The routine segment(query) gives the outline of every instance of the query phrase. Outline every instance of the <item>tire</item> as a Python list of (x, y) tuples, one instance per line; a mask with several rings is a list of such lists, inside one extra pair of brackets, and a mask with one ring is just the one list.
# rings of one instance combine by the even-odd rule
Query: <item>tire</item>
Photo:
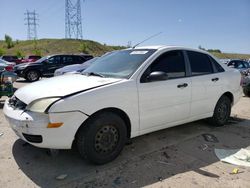
[(104, 112), (99, 114), (98, 114), (93, 117), (83, 125), (78, 132), (76, 138), (77, 147), (80, 155), (95, 164), (99, 164), (99, 165), (107, 163), (115, 159), (119, 155), (123, 148), (127, 140), (127, 129), (125, 123), (122, 118), (114, 113), (110, 112)]
[(243, 92), (246, 97), (250, 97), (250, 89), (247, 89), (250, 88), (250, 86), (248, 86), (248, 88), (244, 87), (243, 90)]
[(231, 112), (231, 100), (226, 96), (222, 96), (218, 101), (214, 110), (214, 112), (212, 118), (210, 118), (210, 123), (214, 126), (218, 126), (216, 127), (222, 126), (226, 124), (230, 116)]
[(34, 70), (31, 70), (27, 71), (25, 75), (25, 79), (29, 81), (29, 82), (33, 82), (39, 80), (40, 76), (40, 75), (39, 71)]

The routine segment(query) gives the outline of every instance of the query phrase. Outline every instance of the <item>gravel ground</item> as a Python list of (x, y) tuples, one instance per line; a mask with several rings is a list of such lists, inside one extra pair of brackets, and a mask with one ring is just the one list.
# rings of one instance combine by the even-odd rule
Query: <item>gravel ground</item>
[[(4, 133), (0, 138), (0, 187), (104, 187), (189, 187), (250, 187), (250, 168), (237, 166), (220, 162), (214, 154), (214, 148), (233, 149), (244, 148), (250, 146), (250, 98), (242, 97), (238, 104), (234, 106), (231, 119), (226, 126), (217, 128), (211, 126), (204, 121), (199, 121), (175, 127), (149, 134), (133, 139), (131, 144), (126, 146), (121, 155), (114, 161), (108, 164), (100, 166), (91, 165), (79, 156), (76, 149), (68, 150), (61, 150), (57, 156), (50, 156), (46, 149), (37, 148), (25, 143), (17, 137), (8, 125), (2, 113), (2, 109), (5, 97), (0, 100), (0, 133)], [(210, 134), (216, 137), (215, 143), (204, 140), (204, 134)], [(21, 80), (14, 85), (18, 88), (27, 84), (26, 82)], [(234, 175), (230, 174), (234, 168), (239, 168), (239, 173)], [(61, 181), (55, 178), (61, 175), (66, 175)]]

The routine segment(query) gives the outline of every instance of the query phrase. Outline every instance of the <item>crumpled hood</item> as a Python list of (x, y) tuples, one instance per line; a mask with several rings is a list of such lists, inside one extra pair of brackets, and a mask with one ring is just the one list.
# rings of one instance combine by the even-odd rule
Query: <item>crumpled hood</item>
[(17, 90), (14, 95), (20, 100), (27, 104), (35, 100), (48, 97), (61, 97), (78, 92), (80, 91), (89, 89), (120, 81), (122, 79), (110, 78), (103, 78), (95, 76), (87, 76), (76, 74), (72, 74), (74, 75), (68, 75), (56, 77), (51, 78), (35, 82), (25, 86)]

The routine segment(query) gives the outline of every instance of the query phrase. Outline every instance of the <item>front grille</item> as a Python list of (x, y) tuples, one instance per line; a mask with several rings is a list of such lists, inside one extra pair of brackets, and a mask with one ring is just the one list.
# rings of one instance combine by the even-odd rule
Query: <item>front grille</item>
[(18, 97), (13, 96), (13, 97), (9, 99), (9, 104), (12, 108), (21, 110), (25, 110), (25, 109), (27, 105), (28, 104), (26, 104), (17, 98)]
[(23, 133), (24, 138), (28, 141), (34, 143), (42, 143), (42, 139), (43, 140), (41, 135), (32, 135)]

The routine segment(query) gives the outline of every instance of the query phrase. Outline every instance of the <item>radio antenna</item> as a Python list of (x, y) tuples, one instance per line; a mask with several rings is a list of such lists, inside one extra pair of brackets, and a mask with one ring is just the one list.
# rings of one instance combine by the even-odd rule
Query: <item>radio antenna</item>
[(145, 42), (146, 41), (147, 41), (161, 34), (162, 34), (162, 32), (158, 32), (160, 33), (157, 33), (153, 35), (138, 43), (131, 48), (133, 49), (139, 45)]

